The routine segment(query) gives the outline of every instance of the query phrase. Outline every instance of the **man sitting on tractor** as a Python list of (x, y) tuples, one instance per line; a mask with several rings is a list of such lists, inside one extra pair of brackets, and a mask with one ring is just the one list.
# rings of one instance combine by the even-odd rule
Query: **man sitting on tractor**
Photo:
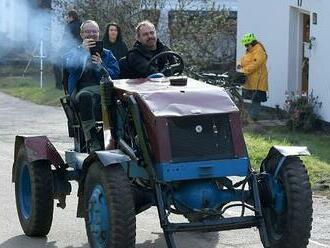
[[(164, 59), (158, 63), (159, 67), (158, 69), (155, 65), (149, 65), (149, 61), (156, 55), (163, 52), (172, 50), (164, 45), (157, 37), (155, 26), (150, 22), (150, 21), (146, 20), (139, 23), (136, 28), (136, 41), (132, 49), (128, 52), (127, 56), (127, 60), (128, 68), (131, 74), (130, 78), (146, 78), (152, 74), (159, 73), (161, 69), (167, 61)], [(162, 73), (166, 76), (169, 76), (166, 71)]]
[(100, 72), (100, 63), (104, 66), (112, 79), (118, 78), (119, 72), (119, 68), (118, 63), (111, 51), (103, 48), (95, 49), (97, 43), (95, 42), (99, 40), (99, 26), (94, 20), (87, 20), (80, 26), (80, 34), (84, 42), (79, 46), (72, 49), (66, 54), (66, 70), (68, 74), (68, 84), (67, 88), (68, 94), (72, 97), (73, 101), (77, 104), (85, 139), (87, 143), (89, 151), (93, 151), (101, 149), (101, 145), (96, 137), (96, 130), (95, 126), (96, 120), (101, 120), (101, 111), (99, 87), (100, 81), (102, 76)]

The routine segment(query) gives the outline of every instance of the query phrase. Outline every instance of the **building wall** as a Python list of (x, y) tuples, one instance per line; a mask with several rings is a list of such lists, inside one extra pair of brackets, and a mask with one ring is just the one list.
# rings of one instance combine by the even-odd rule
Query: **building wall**
[(315, 25), (311, 24), (311, 36), (316, 37), (315, 44), (312, 48), (309, 66), (310, 66), (309, 83), (309, 89), (313, 91), (313, 96), (318, 96), (321, 102), (322, 102), (322, 106), (320, 110), (320, 114), (326, 122), (330, 122), (330, 75), (329, 71), (330, 51), (330, 47), (329, 43), (330, 39), (330, 30), (329, 26), (330, 22), (330, 0), (304, 0), (303, 3), (304, 3), (303, 7), (313, 12), (317, 13), (318, 18), (318, 23)]
[(245, 48), (239, 43), (245, 32), (251, 32), (255, 34), (260, 42), (265, 46), (268, 56), (268, 61), (267, 63), (269, 75), (269, 98), (265, 105), (271, 106), (280, 105), (284, 102), (286, 89), (288, 61), (287, 53), (288, 49), (288, 35), (289, 11), (286, 10), (287, 5), (284, 0), (275, 1), (253, 0), (246, 1), (244, 0), (239, 0), (238, 23), (238, 28), (237, 35), (238, 39), (237, 46), (237, 60), (245, 53)]
[(0, 3), (0, 32), (5, 33), (6, 36), (11, 40), (20, 42), (25, 40), (26, 38), (27, 22), (28, 10), (26, 1), (22, 0), (21, 1), (17, 0), (2, 0)]
[[(258, 39), (265, 45), (268, 55), (269, 83), (269, 100), (264, 104), (273, 107), (277, 104), (283, 106), (285, 99), (285, 93), (293, 88), (293, 70), (295, 66), (291, 63), (297, 63), (294, 58), (295, 52), (295, 48), (292, 44), (292, 38), (295, 34), (297, 27), (290, 25), (290, 21), (294, 20), (296, 11), (307, 11), (311, 13), (316, 12), (318, 15), (318, 22), (316, 26), (311, 23), (310, 35), (316, 38), (315, 43), (311, 51), (309, 75), (309, 93), (313, 91), (314, 96), (318, 96), (323, 105), (320, 111), (321, 117), (326, 121), (330, 122), (330, 77), (326, 69), (330, 55), (330, 48), (329, 44), (330, 36), (329, 28), (330, 18), (328, 14), (330, 10), (330, 1), (326, 0), (302, 0), (302, 6), (297, 6), (297, 0), (281, 0), (275, 1), (253, 0), (239, 0), (238, 7), (238, 39), (239, 41), (245, 32), (252, 32), (256, 34)], [(237, 60), (241, 57), (245, 50), (238, 41), (237, 50)]]

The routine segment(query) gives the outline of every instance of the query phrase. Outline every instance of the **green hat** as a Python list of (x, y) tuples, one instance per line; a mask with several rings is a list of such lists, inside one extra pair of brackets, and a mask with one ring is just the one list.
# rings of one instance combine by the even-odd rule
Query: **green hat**
[(256, 37), (253, 33), (246, 33), (241, 40), (241, 44), (244, 46), (246, 46), (252, 43), (252, 42), (257, 40)]

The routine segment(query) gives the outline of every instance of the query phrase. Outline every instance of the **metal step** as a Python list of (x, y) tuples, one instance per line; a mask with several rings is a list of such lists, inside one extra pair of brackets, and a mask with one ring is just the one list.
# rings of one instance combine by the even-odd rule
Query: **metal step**
[(167, 225), (167, 226), (163, 228), (168, 232), (174, 233), (177, 232), (186, 232), (202, 230), (203, 231), (222, 231), (226, 230), (237, 229), (250, 228), (258, 225), (258, 221), (257, 217), (253, 216), (246, 216), (244, 217), (235, 217), (225, 218), (218, 220), (214, 221), (210, 221), (190, 223), (171, 223)]

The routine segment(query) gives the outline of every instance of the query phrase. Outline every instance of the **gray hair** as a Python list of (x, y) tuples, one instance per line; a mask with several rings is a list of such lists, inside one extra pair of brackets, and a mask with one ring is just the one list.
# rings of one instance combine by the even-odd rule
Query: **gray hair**
[(83, 22), (80, 27), (80, 32), (82, 32), (85, 24), (86, 24), (90, 23), (95, 25), (95, 27), (96, 25), (99, 30), (99, 26), (97, 22), (93, 20), (87, 20)]

